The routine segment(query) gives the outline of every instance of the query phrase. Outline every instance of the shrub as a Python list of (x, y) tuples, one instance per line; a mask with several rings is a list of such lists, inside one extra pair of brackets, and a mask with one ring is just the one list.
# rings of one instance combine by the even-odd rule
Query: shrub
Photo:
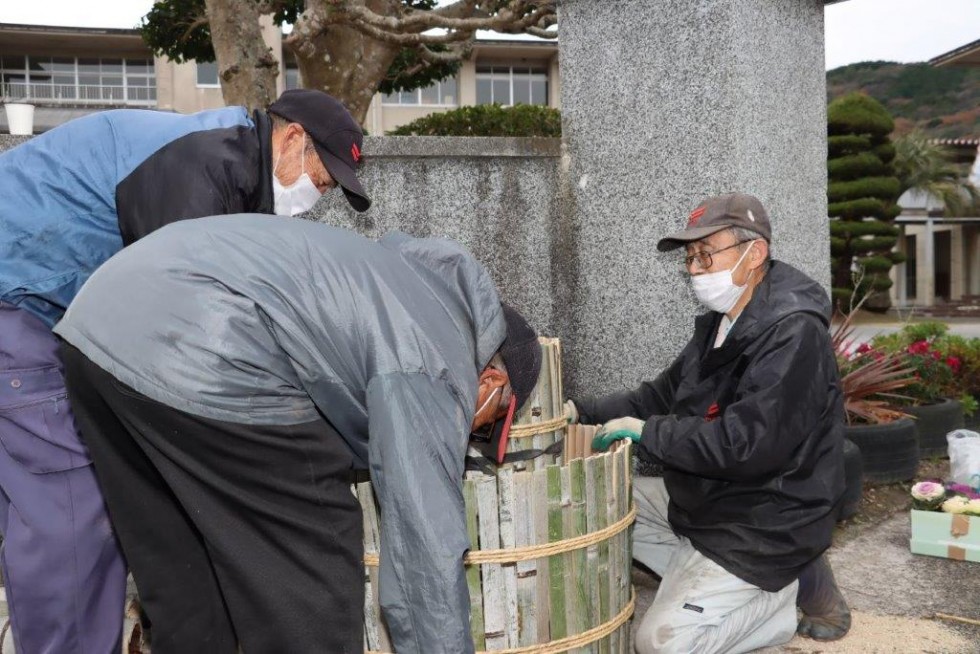
[(920, 403), (935, 402), (944, 398), (960, 399), (967, 416), (975, 412), (980, 394), (980, 338), (967, 338), (948, 334), (948, 325), (932, 321), (906, 325), (897, 333), (876, 336), (872, 342), (872, 347), (881, 352), (904, 356), (908, 367), (915, 371), (915, 381), (905, 389), (904, 394)]
[(561, 119), (559, 111), (552, 108), (533, 105), (518, 105), (511, 107), (503, 107), (499, 105), (478, 105), (462, 107), (451, 111), (430, 114), (389, 132), (390, 135), (453, 136), (561, 137)]

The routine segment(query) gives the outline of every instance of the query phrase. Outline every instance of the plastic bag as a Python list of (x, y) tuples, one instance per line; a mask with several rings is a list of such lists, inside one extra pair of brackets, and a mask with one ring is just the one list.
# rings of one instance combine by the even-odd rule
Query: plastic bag
[(976, 490), (980, 491), (980, 433), (975, 432), (964, 429), (958, 429), (947, 434), (948, 450), (950, 461), (951, 480), (956, 483), (968, 485)]

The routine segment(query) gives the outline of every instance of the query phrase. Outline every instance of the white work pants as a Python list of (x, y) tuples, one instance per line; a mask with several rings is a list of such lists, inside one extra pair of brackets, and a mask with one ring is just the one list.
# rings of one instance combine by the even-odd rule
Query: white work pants
[(633, 534), (633, 557), (663, 578), (656, 596), (648, 612), (642, 617), (635, 644), (636, 654), (709, 654), (718, 653), (735, 654), (785, 643), (794, 636), (797, 625), (796, 601), (798, 581), (777, 592), (767, 592), (740, 579), (697, 551), (687, 538), (674, 533), (667, 521), (668, 496), (662, 477), (636, 477), (633, 483), (638, 515)]

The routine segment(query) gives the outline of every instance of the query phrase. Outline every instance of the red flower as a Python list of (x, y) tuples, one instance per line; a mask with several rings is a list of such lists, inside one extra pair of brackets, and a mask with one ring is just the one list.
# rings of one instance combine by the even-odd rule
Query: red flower
[(922, 340), (914, 343), (908, 346), (907, 351), (910, 354), (917, 355), (924, 354), (928, 353), (929, 349), (929, 344), (926, 340)]
[(867, 343), (861, 343), (856, 349), (856, 353), (860, 355), (861, 354), (866, 354), (872, 350), (871, 346)]
[(931, 352), (931, 354), (933, 359), (938, 361), (942, 358), (942, 354), (937, 350), (935, 350)]
[(946, 360), (946, 364), (951, 368), (954, 373), (958, 373), (961, 365), (961, 362), (959, 358), (954, 356), (949, 356)]

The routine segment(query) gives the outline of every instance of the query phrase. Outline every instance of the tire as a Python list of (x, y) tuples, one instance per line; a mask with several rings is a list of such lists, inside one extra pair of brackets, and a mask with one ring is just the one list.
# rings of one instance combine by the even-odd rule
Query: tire
[(837, 520), (845, 520), (856, 514), (861, 503), (863, 490), (863, 465), (860, 449), (850, 440), (845, 437), (843, 450), (845, 477), (845, 490), (839, 504)]
[(889, 423), (868, 425), (853, 425), (845, 428), (845, 436), (859, 448), (863, 466), (864, 480), (877, 483), (891, 483), (912, 480), (916, 475), (919, 459), (919, 452), (915, 424), (909, 417)]
[(945, 399), (937, 403), (919, 406), (903, 407), (902, 410), (916, 418), (916, 428), (918, 433), (920, 453), (920, 458), (948, 457), (948, 447), (946, 436), (949, 432), (959, 429), (964, 428), (964, 419), (962, 407), (957, 400)]

